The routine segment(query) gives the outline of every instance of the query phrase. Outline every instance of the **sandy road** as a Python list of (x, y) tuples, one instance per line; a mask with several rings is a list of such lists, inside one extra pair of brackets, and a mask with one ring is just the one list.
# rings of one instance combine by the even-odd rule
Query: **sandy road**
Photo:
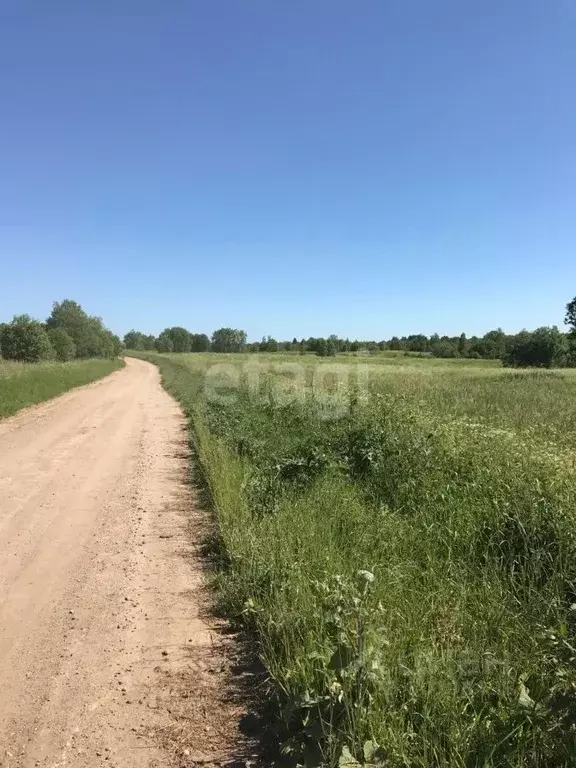
[(0, 750), (0, 765), (24, 768), (39, 766), (82, 768), (102, 765), (121, 767), (170, 765), (170, 755), (161, 746), (158, 736), (175, 728), (174, 697), (188, 698), (181, 683), (185, 674), (200, 690), (201, 711), (180, 712), (175, 719), (186, 724), (192, 749), (200, 732), (202, 745), (218, 751), (222, 738), (210, 737), (211, 707), (221, 707), (214, 697), (213, 674), (220, 663), (211, 628), (201, 616), (202, 572), (190, 551), (190, 500), (185, 478), (187, 447), (183, 418), (177, 405), (162, 389), (155, 366), (129, 358), (126, 368), (105, 379), (0, 422)]

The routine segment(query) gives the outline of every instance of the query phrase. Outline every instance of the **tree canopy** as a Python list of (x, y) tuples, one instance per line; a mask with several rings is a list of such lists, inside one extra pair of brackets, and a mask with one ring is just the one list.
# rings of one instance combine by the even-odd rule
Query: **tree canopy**
[(571, 333), (576, 334), (576, 296), (566, 305), (566, 311), (565, 324), (569, 326)]
[(541, 327), (531, 333), (526, 331), (520, 333), (503, 358), (504, 365), (519, 367), (542, 367), (546, 368), (563, 366), (567, 364), (569, 352), (568, 340), (565, 335), (561, 333), (557, 327)]
[(114, 357), (119, 354), (121, 347), (120, 340), (104, 326), (101, 318), (88, 315), (76, 301), (65, 299), (60, 302), (54, 302), (52, 312), (46, 322), (48, 329), (62, 329), (67, 332), (75, 345), (77, 358), (101, 357)]
[(104, 326), (100, 318), (88, 315), (76, 301), (66, 299), (60, 302), (54, 302), (51, 314), (44, 324), (25, 314), (15, 316), (11, 322), (0, 325), (0, 352), (3, 358), (31, 362), (52, 359), (68, 361), (78, 357), (116, 357), (120, 354), (121, 346), (120, 339)]
[(3, 357), (7, 359), (24, 362), (36, 362), (55, 358), (55, 352), (50, 340), (46, 327), (26, 314), (14, 316), (12, 322), (0, 325), (0, 347)]
[(64, 328), (57, 327), (55, 328), (48, 328), (48, 335), (56, 356), (57, 360), (64, 362), (74, 359), (76, 355), (76, 346), (71, 336)]
[(215, 352), (239, 352), (243, 350), (246, 344), (247, 336), (245, 331), (228, 327), (224, 327), (215, 331), (212, 336), (212, 350)]

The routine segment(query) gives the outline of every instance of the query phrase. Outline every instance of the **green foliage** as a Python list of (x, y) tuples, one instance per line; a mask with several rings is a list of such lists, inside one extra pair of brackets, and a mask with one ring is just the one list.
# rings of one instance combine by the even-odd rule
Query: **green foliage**
[(314, 390), (315, 357), (299, 358), (305, 370), (305, 396), (288, 405), (279, 397), (283, 380), (271, 367), (254, 391), (241, 376), (238, 396), (222, 403), (206, 400), (201, 378), (211, 356), (158, 357), (166, 386), (180, 399), (188, 413), (216, 507), (223, 567), (218, 579), (222, 608), (255, 633), (261, 657), (278, 694), (278, 738), (288, 764), (403, 767), (526, 768), (570, 766), (576, 745), (576, 650), (576, 568), (574, 448), (576, 441), (575, 379), (573, 372), (506, 371), (484, 363), (398, 356), (374, 358), (368, 383), (361, 374), (363, 360), (353, 364), (340, 418), (328, 420)]
[(328, 339), (320, 338), (316, 340), (314, 345), (317, 356), (322, 357), (332, 357), (336, 355), (337, 347), (337, 343), (331, 338)]
[(209, 337), (205, 334), (191, 334), (191, 352), (205, 352), (210, 350), (211, 344)]
[(566, 305), (566, 311), (565, 324), (569, 326), (571, 333), (576, 333), (576, 297)]
[[(469, 338), (463, 333), (459, 336), (413, 334), (399, 338), (395, 336), (388, 340), (357, 340), (343, 339), (334, 334), (327, 338), (315, 337), (299, 340), (295, 337), (290, 341), (279, 341), (271, 336), (264, 336), (260, 342), (247, 343), (247, 337), (244, 331), (228, 327), (219, 329), (213, 333), (211, 341), (205, 334), (194, 334), (181, 327), (165, 329), (157, 339), (132, 330), (124, 338), (125, 347), (136, 351), (151, 350), (182, 353), (191, 352), (238, 353), (244, 351), (264, 353), (293, 352), (303, 355), (310, 351), (321, 357), (330, 357), (340, 354), (364, 354), (402, 353), (408, 356), (433, 356), (441, 359), (464, 358), (475, 360), (502, 360), (509, 366), (537, 367), (576, 366), (576, 329), (567, 336), (554, 329), (538, 329), (531, 334), (524, 331), (517, 335), (508, 335), (500, 328), (488, 332), (482, 337), (473, 336)], [(576, 298), (567, 307), (566, 323), (576, 328)]]
[(148, 335), (132, 330), (124, 336), (123, 343), (125, 348), (132, 350), (144, 350), (153, 351), (156, 347), (156, 338), (152, 335)]
[(18, 315), (13, 318), (12, 322), (1, 326), (0, 333), (0, 348), (5, 359), (26, 362), (37, 362), (53, 358), (55, 353), (44, 325), (26, 315)]
[(245, 331), (235, 329), (228, 327), (224, 327), (215, 331), (212, 336), (212, 351), (223, 353), (241, 352), (245, 346), (247, 336)]
[(172, 348), (174, 352), (181, 353), (190, 352), (192, 347), (192, 334), (183, 327), (171, 327), (164, 330), (161, 335), (170, 339), (172, 343)]
[(139, 350), (154, 349), (159, 352), (175, 352), (179, 353), (196, 352), (202, 352), (210, 350), (210, 341), (206, 334), (194, 334), (181, 327), (171, 327), (163, 330), (156, 340), (151, 336), (145, 336), (132, 330), (125, 338), (125, 345), (128, 349)]
[(181, 327), (165, 328), (157, 338), (152, 335), (147, 335), (134, 330), (129, 331), (124, 337), (124, 347), (129, 350), (136, 351), (155, 351), (164, 353), (173, 352), (183, 353), (192, 352), (204, 352), (210, 349), (210, 340), (206, 334), (198, 334), (192, 333)]
[(121, 352), (121, 340), (105, 327), (100, 318), (88, 316), (77, 302), (69, 300), (54, 303), (52, 312), (45, 324), (33, 320), (27, 315), (15, 316), (12, 322), (0, 324), (0, 352), (5, 359), (29, 362), (37, 362), (50, 359), (56, 359), (62, 362), (70, 361), (75, 357), (101, 357), (116, 358)]
[(48, 328), (48, 335), (52, 346), (54, 350), (56, 359), (61, 362), (67, 362), (75, 358), (76, 354), (76, 347), (72, 338), (64, 328)]
[(116, 358), (121, 354), (122, 348), (121, 342), (118, 336), (117, 336), (107, 329), (103, 329), (100, 333), (99, 348), (99, 357), (108, 358)]
[(439, 341), (434, 344), (432, 349), (432, 353), (435, 357), (444, 358), (451, 358), (458, 357), (459, 353), (458, 349), (452, 343)]
[[(403, 353), (407, 355), (433, 356), (441, 359), (462, 358), (477, 360), (504, 360), (507, 365), (544, 367), (576, 365), (576, 297), (567, 307), (566, 323), (572, 328), (571, 334), (565, 336), (555, 329), (538, 329), (531, 334), (531, 343), (527, 346), (527, 331), (514, 335), (507, 334), (500, 328), (488, 332), (483, 337), (473, 336), (468, 338), (464, 332), (459, 336), (413, 334), (399, 338), (395, 336), (388, 340), (357, 340), (343, 339), (334, 334), (327, 338), (315, 337), (299, 340), (295, 337), (290, 341), (280, 341), (269, 335), (258, 342), (247, 343), (247, 337), (244, 331), (227, 327), (219, 329), (213, 333), (211, 341), (206, 334), (192, 333), (181, 327), (166, 328), (158, 338), (132, 330), (124, 337), (124, 346), (131, 350), (187, 353), (191, 352), (238, 353), (244, 351), (267, 353), (288, 351), (301, 354), (312, 352), (321, 357), (330, 357), (340, 354), (354, 354)], [(555, 330), (557, 334), (551, 350), (547, 350), (550, 340), (543, 337)]]
[(159, 336), (156, 341), (155, 345), (156, 351), (163, 353), (174, 352), (174, 345), (172, 339), (166, 329)]
[(100, 318), (87, 315), (80, 305), (72, 300), (66, 299), (60, 302), (55, 302), (50, 316), (47, 320), (48, 329), (64, 329), (75, 343), (77, 357), (83, 358), (112, 357), (119, 354), (121, 347), (120, 340), (105, 328)]
[(22, 408), (38, 403), (60, 394), (74, 387), (84, 385), (103, 377), (122, 367), (123, 363), (120, 359), (106, 360), (73, 361), (64, 363), (58, 362), (42, 362), (33, 364), (10, 362), (0, 362), (0, 418), (10, 416)]
[(77, 357), (97, 357), (97, 324), (93, 322), (78, 303), (72, 300), (65, 299), (61, 302), (54, 302), (52, 312), (47, 321), (47, 327), (53, 329), (60, 328), (66, 331), (73, 340), (76, 347)]
[(270, 336), (262, 338), (261, 342), (259, 344), (259, 351), (266, 352), (277, 352), (279, 348), (279, 344), (277, 340)]
[(125, 348), (130, 350), (139, 351), (144, 349), (143, 342), (143, 334), (133, 329), (124, 335), (123, 342)]
[(524, 331), (518, 335), (503, 361), (506, 366), (517, 367), (560, 367), (567, 364), (569, 352), (568, 338), (555, 327), (542, 327), (531, 333)]

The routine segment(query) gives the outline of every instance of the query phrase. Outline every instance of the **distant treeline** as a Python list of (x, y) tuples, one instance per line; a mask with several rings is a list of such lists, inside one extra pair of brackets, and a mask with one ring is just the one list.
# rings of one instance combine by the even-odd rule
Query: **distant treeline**
[(220, 328), (209, 337), (205, 334), (192, 333), (181, 327), (167, 328), (157, 337), (132, 330), (124, 337), (125, 348), (136, 350), (155, 350), (161, 352), (283, 352), (313, 353), (319, 356), (328, 357), (341, 353), (373, 353), (389, 350), (415, 355), (430, 356), (441, 358), (458, 358), (502, 360), (505, 365), (551, 367), (576, 365), (576, 296), (566, 307), (566, 323), (569, 327), (568, 333), (563, 333), (556, 326), (539, 328), (531, 332), (524, 330), (517, 334), (506, 334), (501, 328), (490, 331), (483, 336), (446, 336), (418, 334), (378, 341), (342, 339), (333, 334), (327, 338), (315, 337), (279, 341), (270, 336), (263, 337), (261, 341), (248, 343), (246, 331), (230, 328)]
[(132, 330), (124, 336), (124, 347), (133, 350), (146, 350), (150, 351), (186, 353), (191, 352), (240, 352), (245, 351), (253, 345), (247, 344), (247, 335), (245, 331), (231, 328), (221, 328), (214, 332), (210, 338), (205, 334), (193, 333), (182, 327), (171, 327), (163, 330), (158, 337), (145, 334)]
[(60, 302), (55, 302), (51, 313), (45, 322), (38, 321), (25, 314), (15, 316), (10, 323), (0, 323), (0, 355), (3, 359), (26, 362), (39, 362), (45, 360), (69, 361), (78, 358), (115, 358), (121, 353), (122, 347), (120, 339), (103, 325), (101, 318), (88, 315), (76, 301), (66, 299)]

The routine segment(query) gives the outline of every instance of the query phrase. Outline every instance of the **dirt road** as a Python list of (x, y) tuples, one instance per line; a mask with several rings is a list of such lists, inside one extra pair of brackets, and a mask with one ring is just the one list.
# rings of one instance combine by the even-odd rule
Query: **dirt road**
[(183, 418), (176, 403), (162, 390), (155, 366), (129, 358), (126, 368), (105, 379), (0, 422), (0, 765), (20, 768), (110, 766), (118, 768), (170, 765), (170, 751), (160, 746), (163, 741), (178, 743), (183, 765), (220, 760), (227, 736), (212, 731), (234, 715), (218, 699), (218, 670), (222, 665), (211, 626), (202, 616), (203, 577), (188, 526), (198, 525), (185, 481), (187, 446)]

